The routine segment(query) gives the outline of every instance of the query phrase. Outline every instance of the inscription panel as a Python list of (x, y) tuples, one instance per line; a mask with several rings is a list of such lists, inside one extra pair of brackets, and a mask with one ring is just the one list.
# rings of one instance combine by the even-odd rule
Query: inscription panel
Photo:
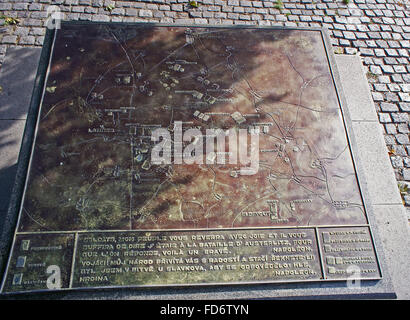
[(358, 227), (310, 228), (295, 228), (218, 230), (167, 231), (79, 232), (60, 235), (54, 234), (18, 235), (9, 266), (9, 272), (5, 284), (5, 292), (15, 292), (60, 289), (119, 287), (126, 286), (152, 286), (198, 284), (217, 284), (320, 281), (343, 279), (379, 279), (381, 275), (368, 227)]
[(370, 233), (368, 227), (359, 227), (355, 228), (321, 228), (319, 232), (320, 236), (320, 240), (323, 250), (323, 255), (325, 268), (325, 276), (329, 279), (344, 279), (350, 276), (360, 276), (360, 278), (376, 278), (381, 276)]
[(9, 271), (4, 282), (5, 290), (12, 292), (46, 290), (68, 288), (70, 284), (71, 273), (74, 245), (74, 234), (49, 234), (31, 235), (18, 235), (15, 240), (13, 253), (9, 263)]
[(287, 229), (280, 230), (260, 230), (169, 232), (151, 232), (101, 233), (81, 234), (79, 238), (73, 287), (117, 285), (149, 285), (215, 283), (233, 283), (283, 280), (296, 281), (322, 278), (314, 229), (291, 230)]
[[(1, 292), (111, 287), (313, 281), (348, 279), (348, 266), (358, 266), (364, 279), (377, 279), (381, 277), (352, 157), (341, 108), (335, 86), (323, 32), (319, 30), (260, 28), (225, 28), (79, 23), (63, 23), (61, 28), (55, 32), (46, 83), (36, 91), (43, 93), (25, 187), (9, 261), (2, 284)], [(236, 161), (243, 149), (258, 159), (246, 164)], [(39, 247), (60, 249), (22, 252), (27, 243)], [(160, 142), (154, 139), (158, 128), (168, 132)], [(254, 150), (247, 142), (256, 137), (259, 147)], [(158, 149), (163, 161), (157, 161), (154, 155)]]

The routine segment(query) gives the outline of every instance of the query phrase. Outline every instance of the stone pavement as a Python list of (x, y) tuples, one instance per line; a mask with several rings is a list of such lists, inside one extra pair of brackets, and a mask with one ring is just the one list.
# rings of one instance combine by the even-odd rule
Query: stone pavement
[[(336, 54), (357, 54), (362, 57), (371, 91), (380, 123), (383, 127), (385, 140), (391, 161), (397, 180), (408, 184), (410, 190), (410, 152), (409, 129), (410, 94), (410, 69), (409, 60), (410, 38), (410, 4), (408, 0), (293, 0), (257, 1), (235, 0), (204, 0), (196, 1), (197, 7), (191, 6), (188, 0), (115, 1), (110, 0), (0, 0), (0, 14), (3, 18), (0, 28), (0, 63), (3, 62), (7, 47), (11, 45), (28, 46), (41, 46), (44, 38), (45, 30), (44, 26), (49, 13), (48, 9), (52, 5), (57, 6), (65, 20), (79, 20), (125, 22), (154, 22), (172, 24), (250, 25), (267, 26), (326, 27), (329, 31)], [(403, 196), (406, 206), (410, 206), (410, 192)], [(11, 24), (16, 21), (4, 20), (7, 16), (18, 20), (18, 24)]]

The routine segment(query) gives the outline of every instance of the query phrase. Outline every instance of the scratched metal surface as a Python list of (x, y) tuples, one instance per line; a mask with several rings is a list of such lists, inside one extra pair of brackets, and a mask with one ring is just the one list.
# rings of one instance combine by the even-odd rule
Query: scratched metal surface
[[(338, 275), (334, 263), (354, 258), (345, 254), (325, 255), (322, 247), (330, 245), (321, 238), (327, 227), (346, 228), (349, 240), (366, 242), (365, 248), (354, 244), (353, 249), (366, 249), (369, 274), (364, 278), (377, 279), (381, 276), (374, 250), (340, 106), (321, 30), (294, 29), (173, 27), (148, 25), (82, 24), (64, 24), (64, 28), (56, 32), (20, 214), (7, 279), (3, 284), (4, 291), (44, 290), (48, 281), (34, 272), (16, 273), (26, 261), (24, 247), (33, 246), (42, 252), (35, 255), (38, 269), (57, 264), (61, 270), (60, 288), (137, 286), (179, 284), (282, 282), (346, 279), (346, 270)], [(171, 250), (174, 243), (188, 243), (196, 235), (222, 235), (222, 241), (231, 239), (236, 230), (249, 239), (272, 240), (277, 229), (283, 231), (283, 239), (290, 238), (294, 230), (306, 230), (300, 236), (306, 240), (312, 259), (303, 270), (289, 265), (287, 276), (275, 276), (266, 270), (209, 271), (212, 261), (205, 260), (202, 269), (186, 274), (183, 269), (167, 275), (161, 272), (131, 276), (128, 271), (111, 279), (103, 279), (105, 268), (81, 269), (79, 265), (96, 264), (99, 258), (88, 256), (83, 244), (89, 232), (92, 242), (108, 249), (99, 253), (111, 261), (125, 254), (123, 249), (109, 246), (125, 239), (139, 236), (144, 229), (148, 235), (183, 235), (179, 240), (165, 242)], [(150, 140), (155, 128), (167, 128), (173, 138), (178, 123), (182, 123), (182, 133), (195, 127), (205, 135), (207, 130), (259, 132), (258, 171), (252, 175), (241, 175), (241, 164), (208, 164), (177, 164), (157, 165), (152, 163), (151, 152), (156, 143)], [(274, 245), (296, 249), (297, 242), (267, 243), (256, 250), (235, 245), (232, 250), (201, 252), (199, 259), (214, 255), (256, 256), (255, 261), (265, 262)], [(173, 258), (190, 258), (189, 251), (169, 250), (170, 263), (176, 263)], [(81, 270), (93, 270), (91, 277), (99, 276), (101, 281), (80, 282), (89, 275)], [(224, 150), (213, 150), (227, 154), (238, 149), (226, 143)], [(50, 246), (57, 252), (48, 254), (41, 250)], [(191, 140), (183, 142), (182, 149), (193, 145)], [(146, 240), (146, 246), (157, 246), (158, 242)], [(352, 249), (341, 244), (340, 250)]]
[[(58, 31), (42, 108), (19, 231), (197, 228), (353, 224), (367, 223), (340, 111), (320, 31), (192, 28), (192, 35), (186, 36), (186, 28), (85, 26), (74, 26)], [(159, 126), (169, 128), (175, 121), (183, 121), (182, 128), (199, 127), (204, 134), (206, 129), (259, 128), (259, 169), (257, 174), (248, 176), (235, 175), (239, 165), (153, 165), (146, 171), (143, 167), (145, 160), (150, 160), (151, 142), (150, 131)], [(247, 121), (238, 125), (230, 115), (239, 111)], [(193, 115), (196, 110), (210, 116), (206, 123)], [(199, 92), (201, 96), (193, 97), (193, 91)]]

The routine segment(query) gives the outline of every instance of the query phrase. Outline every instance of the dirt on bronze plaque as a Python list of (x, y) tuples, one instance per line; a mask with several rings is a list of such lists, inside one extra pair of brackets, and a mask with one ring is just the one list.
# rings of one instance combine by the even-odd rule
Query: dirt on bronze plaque
[(381, 277), (347, 135), (322, 30), (266, 28), (179, 27), (175, 26), (65, 23), (55, 33), (28, 174), (13, 245), (1, 292), (19, 292), (39, 290), (139, 286), (345, 280), (351, 272), (359, 272), (362, 278), (377, 279)]

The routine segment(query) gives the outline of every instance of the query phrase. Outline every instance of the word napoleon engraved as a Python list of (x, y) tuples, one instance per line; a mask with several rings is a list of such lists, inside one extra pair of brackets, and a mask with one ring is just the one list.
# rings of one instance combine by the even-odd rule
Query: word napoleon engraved
[(378, 279), (380, 274), (336, 90), (321, 30), (189, 27), (110, 24), (62, 24), (61, 29), (56, 29), (28, 174), (9, 262), (2, 288), (3, 292), (132, 286), (277, 282), (347, 279), (349, 265), (359, 266), (364, 278)]

